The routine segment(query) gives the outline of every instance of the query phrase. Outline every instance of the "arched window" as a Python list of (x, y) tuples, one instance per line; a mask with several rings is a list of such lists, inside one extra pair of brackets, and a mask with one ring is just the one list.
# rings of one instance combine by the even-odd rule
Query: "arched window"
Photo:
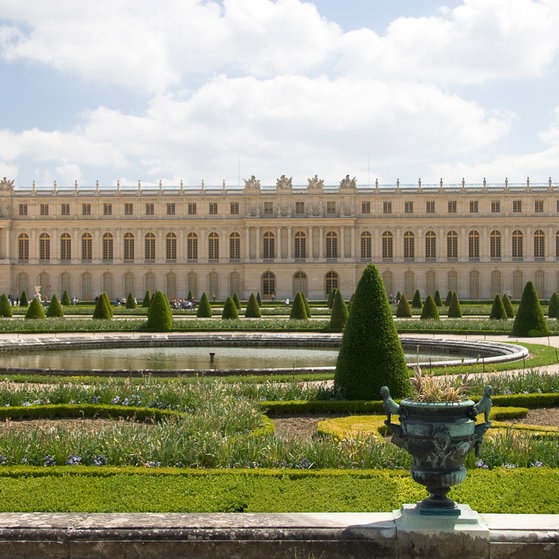
[(469, 271), (468, 282), (468, 291), (470, 299), (479, 299), (480, 293), (480, 276), (479, 271), (475, 270)]
[(275, 237), (274, 232), (266, 231), (263, 236), (263, 251), (262, 255), (265, 260), (270, 260), (275, 258)]
[(92, 259), (92, 246), (93, 238), (90, 233), (84, 233), (81, 238), (81, 256), (82, 262), (90, 262)]
[(230, 261), (235, 261), (235, 262), (240, 260), (240, 244), (241, 240), (240, 238), (240, 234), (236, 232), (232, 232), (229, 238), (229, 257)]
[(71, 286), (71, 278), (69, 273), (64, 272), (60, 275), (59, 280), (59, 293), (64, 294), (62, 293), (67, 292), (69, 295), (72, 291)]
[(123, 280), (123, 292), (124, 296), (128, 296), (128, 294), (130, 294), (134, 295), (135, 289), (135, 284), (134, 275), (132, 272), (128, 272), (124, 275)]
[(129, 232), (124, 235), (124, 260), (128, 262), (134, 261), (134, 245), (135, 239), (132, 233)]
[(307, 237), (305, 232), (301, 231), (296, 231), (294, 238), (294, 255), (295, 259), (300, 259), (298, 260), (306, 259), (307, 255), (306, 246)]
[(338, 236), (337, 232), (333, 231), (328, 231), (326, 234), (326, 259), (338, 259)]
[(194, 298), (196, 298), (198, 289), (197, 288), (197, 276), (196, 272), (189, 272), (187, 275), (187, 288), (188, 292), (191, 292)]
[(153, 272), (149, 272), (145, 274), (144, 279), (144, 291), (148, 291), (152, 293), (156, 291), (156, 284), (155, 275)]
[(219, 277), (217, 272), (213, 271), (208, 274), (208, 279), (209, 291), (213, 300), (215, 300), (219, 295)]
[(240, 295), (241, 284), (240, 279), (240, 275), (238, 271), (233, 271), (229, 276), (229, 295), (232, 296), (236, 294)]
[(275, 295), (276, 289), (276, 281), (275, 274), (270, 271), (266, 271), (261, 275), (262, 291), (263, 295), (270, 297)]
[(330, 293), (334, 288), (339, 289), (339, 277), (337, 273), (333, 271), (328, 271), (325, 276), (325, 297), (327, 298)]
[(468, 255), (470, 261), (478, 261), (480, 257), (480, 236), (479, 231), (473, 230), (468, 233)]
[(382, 260), (393, 260), (393, 234), (389, 231), (384, 231), (382, 235)]
[(405, 231), (403, 238), (404, 247), (403, 245), (404, 253), (404, 259), (409, 261), (415, 259), (415, 234), (411, 231)]
[(208, 238), (208, 257), (210, 261), (219, 261), (219, 235), (215, 232), (211, 232)]
[(519, 230), (514, 230), (512, 234), (512, 256), (513, 260), (523, 260), (523, 233)]
[(426, 281), (425, 285), (426, 293), (434, 296), (437, 289), (437, 280), (436, 273), (432, 270), (428, 270), (425, 277)]
[(145, 235), (145, 261), (151, 262), (155, 261), (156, 255), (156, 238), (154, 233), (150, 232)]
[(39, 259), (42, 261), (50, 261), (50, 236), (46, 233), (42, 233), (39, 238)]
[(456, 271), (454, 270), (449, 270), (447, 273), (447, 284), (448, 290), (454, 292), (458, 293), (459, 289), (458, 288), (458, 275)]
[(196, 233), (191, 232), (187, 236), (187, 261), (192, 262), (196, 262), (198, 259), (198, 237)]
[(29, 236), (25, 233), (23, 233), (18, 236), (18, 260), (21, 262), (29, 262)]
[(512, 274), (512, 297), (516, 299), (520, 299), (524, 288), (524, 281), (523, 272), (520, 270), (515, 270)]
[(458, 235), (456, 231), (452, 230), (447, 233), (447, 260), (453, 260), (451, 261), (457, 260), (458, 256)]
[(103, 261), (108, 263), (113, 261), (113, 252), (114, 239), (112, 233), (105, 233), (102, 238), (103, 248), (102, 246), (103, 252)]
[(436, 260), (436, 236), (433, 230), (428, 230), (425, 236), (425, 258), (428, 260)]
[(177, 289), (176, 274), (173, 272), (168, 272), (166, 275), (166, 293), (169, 299), (175, 299), (177, 296)]
[(176, 261), (177, 257), (177, 237), (175, 233), (169, 232), (166, 236), (166, 260), (172, 262)]
[(490, 280), (491, 284), (490, 286), (491, 290), (491, 298), (498, 294), (502, 294), (502, 276), (501, 271), (495, 270), (491, 272), (491, 276)]
[(387, 296), (394, 296), (394, 274), (390, 271), (386, 271), (382, 273), (382, 278), (385, 289)]
[(534, 258), (537, 260), (545, 260), (545, 235), (543, 230), (540, 229), (535, 231), (534, 236)]
[(542, 270), (537, 270), (535, 273), (535, 285), (534, 285), (538, 298), (543, 298), (545, 295), (545, 272)]
[(372, 237), (370, 232), (366, 231), (361, 234), (360, 241), (360, 246), (361, 260), (370, 261), (372, 257)]
[(81, 298), (85, 300), (92, 300), (94, 296), (92, 288), (92, 275), (88, 272), (86, 272), (81, 275)]
[(404, 292), (409, 301), (411, 301), (416, 290), (415, 285), (415, 275), (413, 271), (405, 271), (404, 274)]
[(306, 297), (308, 294), (308, 281), (307, 276), (303, 271), (299, 271), (294, 274), (293, 279), (292, 293), (301, 292)]
[(110, 272), (106, 272), (102, 274), (101, 283), (101, 291), (107, 294), (109, 299), (113, 299), (115, 295), (113, 288), (113, 277)]
[(63, 233), (60, 238), (60, 261), (71, 261), (71, 238), (69, 233)]
[(501, 260), (501, 233), (497, 230), (493, 230), (490, 234), (490, 258), (494, 260)]

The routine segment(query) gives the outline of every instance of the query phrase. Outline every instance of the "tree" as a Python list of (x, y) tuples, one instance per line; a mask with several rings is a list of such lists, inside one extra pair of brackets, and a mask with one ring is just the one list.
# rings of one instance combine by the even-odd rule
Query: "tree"
[(238, 293), (234, 293), (232, 299), (237, 309), (237, 310), (241, 310), (241, 302), (237, 294)]
[(45, 314), (41, 302), (36, 296), (30, 304), (25, 315), (25, 319), (45, 319)]
[(416, 290), (413, 297), (412, 302), (412, 307), (417, 309), (421, 309), (423, 305), (422, 299), (419, 290)]
[(28, 298), (25, 290), (23, 290), (20, 299), (20, 307), (27, 307), (29, 304)]
[(261, 297), (260, 292), (257, 292), (256, 298), (257, 298), (258, 305), (261, 307), (262, 307), (262, 301)]
[(229, 320), (233, 320), (238, 319), (238, 309), (232, 296), (228, 296), (224, 304), (222, 314), (222, 319)]
[(111, 319), (113, 315), (113, 311), (109, 300), (107, 294), (104, 292), (99, 295), (97, 299), (96, 304), (93, 315), (93, 319), (107, 320)]
[(329, 293), (328, 296), (327, 305), (329, 309), (332, 309), (334, 298), (337, 291), (339, 291), (338, 288), (332, 288)]
[(197, 318), (211, 318), (212, 312), (209, 300), (205, 292), (203, 292), (197, 307)]
[(439, 315), (438, 310), (435, 304), (433, 297), (429, 294), (424, 302), (422, 312), (420, 318), (421, 320), (430, 319), (439, 320)]
[(255, 295), (252, 292), (249, 297), (245, 311), (245, 317), (250, 318), (261, 318), (261, 310)]
[(305, 307), (306, 317), (309, 318), (311, 317), (311, 308), (308, 300), (306, 296), (302, 293), (301, 293), (303, 300), (303, 301)]
[(147, 313), (147, 318), (146, 329), (154, 331), (167, 332), (172, 330), (173, 324), (173, 317), (169, 302), (165, 294), (161, 291), (156, 291), (153, 296)]
[(434, 301), (437, 307), (442, 307), (443, 305), (439, 290), (437, 289), (434, 296)]
[(335, 388), (342, 397), (350, 400), (365, 399), (363, 400), (379, 399), (381, 387), (387, 385), (394, 398), (404, 397), (410, 390), (409, 376), (402, 346), (393, 320), (392, 313), (383, 284), (377, 269), (373, 264), (369, 264), (364, 270), (355, 292), (351, 309), (342, 339), (335, 370)]
[(510, 298), (507, 293), (505, 293), (502, 298), (503, 303), (507, 316), (507, 318), (514, 318), (515, 315), (512, 303)]
[(555, 291), (550, 298), (548, 306), (548, 318), (557, 318), (559, 310), (559, 294)]
[(549, 334), (549, 329), (534, 287), (531, 281), (528, 281), (524, 288), (521, 300), (512, 329), (513, 335), (522, 336), (543, 336)]
[(67, 291), (68, 290), (65, 290), (60, 300), (61, 305), (66, 306), (72, 305), (71, 304), (71, 300)]
[(13, 316), (13, 311), (12, 306), (9, 299), (8, 298), (4, 292), (0, 297), (0, 317), (6, 317), (8, 318)]
[(489, 318), (492, 320), (502, 320), (507, 318), (507, 314), (501, 296), (498, 294), (496, 294), (490, 313)]
[(340, 291), (338, 289), (334, 296), (332, 305), (331, 312), (329, 327), (331, 330), (338, 331), (342, 332), (346, 324), (348, 319), (349, 313), (346, 304)]
[(298, 291), (296, 294), (291, 308), (290, 319), (295, 320), (305, 320), (308, 318), (306, 312), (305, 306), (302, 294)]
[(449, 290), (446, 297), (445, 302), (445, 306), (450, 306), (450, 302), (452, 297), (452, 293), (454, 293), (450, 290)]
[(448, 308), (447, 317), (450, 318), (462, 318), (462, 311), (460, 303), (456, 292), (453, 290)]
[(136, 299), (132, 293), (130, 293), (132, 292), (128, 293), (125, 305), (125, 308), (129, 309), (133, 309), (136, 308), (136, 303), (137, 305)]
[(193, 294), (192, 290), (189, 290), (187, 296), (187, 301), (192, 301), (193, 299)]
[(147, 289), (142, 302), (142, 307), (145, 308), (149, 308), (151, 301), (151, 292), (148, 290)]
[(56, 294), (53, 295), (49, 304), (46, 311), (46, 317), (53, 318), (60, 318), (64, 316), (64, 311), (62, 306)]
[(396, 317), (401, 318), (412, 318), (412, 311), (410, 307), (409, 303), (404, 293), (400, 298), (396, 310)]

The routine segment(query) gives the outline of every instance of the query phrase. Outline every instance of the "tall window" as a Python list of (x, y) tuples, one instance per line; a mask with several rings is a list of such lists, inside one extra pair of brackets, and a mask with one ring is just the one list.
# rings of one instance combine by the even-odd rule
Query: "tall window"
[(371, 208), (370, 201), (363, 201), (361, 207), (361, 213), (364, 214), (370, 214), (371, 212)]
[(457, 211), (457, 203), (454, 199), (453, 201), (448, 201), (448, 213), (456, 213)]
[(208, 238), (208, 256), (209, 260), (214, 261), (219, 260), (219, 236), (216, 232), (211, 232)]
[(103, 215), (108, 216), (112, 215), (112, 204), (110, 203), (104, 203), (103, 206)]
[(334, 231), (330, 231), (326, 233), (326, 259), (336, 259), (338, 256), (338, 234)]
[(71, 236), (67, 233), (63, 233), (60, 238), (60, 261), (71, 261)]
[(263, 259), (275, 259), (275, 236), (272, 232), (266, 231), (263, 236)]
[(336, 213), (336, 202), (334, 201), (327, 201), (326, 206), (326, 213), (329, 215), (335, 215)]
[(83, 203), (82, 206), (82, 215), (86, 216), (90, 216), (91, 214), (91, 204), (89, 203)]
[(40, 215), (43, 216), (48, 216), (49, 214), (49, 205), (47, 204), (41, 203), (40, 206)]
[(496, 260), (501, 260), (501, 233), (496, 230), (492, 230), (490, 236), (490, 258)]
[(360, 239), (360, 251), (362, 260), (370, 260), (372, 257), (372, 238), (371, 233), (367, 231), (362, 233)]
[(272, 216), (274, 212), (273, 209), (273, 203), (271, 202), (264, 202), (264, 215), (268, 216)]
[(535, 200), (534, 205), (534, 209), (535, 213), (543, 213), (544, 211), (544, 201), (542, 200)]
[(175, 233), (171, 232), (166, 235), (166, 261), (176, 261), (177, 257), (177, 237)]
[(83, 233), (81, 240), (81, 256), (82, 262), (90, 262), (92, 259), (92, 245), (93, 239), (91, 233)]
[(64, 216), (69, 216), (70, 214), (70, 204), (66, 203), (62, 203), (64, 204), (61, 204), (61, 215)]
[(301, 231), (296, 231), (294, 239), (295, 247), (294, 254), (296, 259), (306, 259), (306, 236), (305, 232)]
[(430, 213), (431, 214), (435, 213), (435, 201), (426, 201), (426, 213)]
[(294, 274), (293, 279), (293, 287), (292, 292), (295, 293), (300, 292), (306, 296), (307, 296), (308, 292), (308, 284), (307, 275), (303, 272), (299, 271)]
[(452, 230), (447, 233), (447, 260), (457, 260), (458, 256), (458, 235), (456, 231)]
[(128, 216), (133, 215), (133, 204), (131, 203), (125, 203), (124, 206), (124, 214)]
[(275, 295), (276, 289), (276, 280), (275, 276), (272, 272), (268, 271), (262, 275), (262, 289), (263, 295), (268, 296)]
[(325, 276), (325, 296), (327, 297), (334, 288), (339, 289), (339, 277), (337, 273), (333, 271), (328, 271)]
[(298, 215), (304, 215), (305, 211), (305, 203), (301, 201), (297, 201), (296, 203), (295, 201), (295, 214)]
[(134, 251), (135, 247), (134, 244), (135, 240), (133, 234), (129, 232), (124, 235), (124, 260), (129, 262), (133, 261), (135, 256)]
[(404, 260), (413, 260), (415, 257), (415, 234), (411, 231), (406, 231), (403, 236), (404, 248)]
[(393, 260), (393, 234), (389, 231), (384, 231), (382, 235), (382, 260)]
[(176, 211), (176, 204), (174, 203), (167, 203), (166, 207), (166, 211), (167, 215), (175, 215)]
[(19, 204), (19, 215), (22, 216), (27, 216), (28, 214), (28, 205), (26, 204)]
[(472, 201), (470, 201), (470, 213), (478, 213), (479, 211), (479, 202), (476, 200)]
[(146, 261), (154, 261), (156, 257), (155, 246), (156, 242), (155, 233), (150, 232), (145, 235), (145, 255), (144, 257)]
[(231, 202), (230, 205), (230, 214), (233, 215), (239, 215), (240, 211), (239, 210), (239, 203), (237, 202)]
[(520, 200), (513, 200), (513, 213), (521, 213), (522, 211), (522, 201)]
[(25, 233), (23, 233), (18, 236), (18, 260), (22, 262), (29, 262), (29, 236)]
[(103, 260), (105, 262), (112, 262), (114, 255), (113, 247), (114, 243), (113, 235), (110, 233), (105, 233), (102, 238)]
[(50, 260), (50, 236), (46, 233), (42, 233), (39, 238), (39, 257), (41, 261), (46, 261)]
[(187, 260), (192, 262), (198, 260), (198, 236), (194, 233), (189, 233), (187, 237)]
[(230, 235), (229, 240), (229, 257), (230, 261), (240, 261), (240, 233), (235, 232)]
[(404, 212), (408, 214), (413, 213), (414, 209), (414, 206), (413, 201), (406, 201), (404, 204)]
[(187, 210), (188, 215), (196, 215), (197, 211), (197, 208), (196, 203), (188, 203)]
[(479, 260), (480, 256), (480, 236), (478, 231), (473, 230), (468, 233), (468, 256), (471, 261), (475, 261)]
[(543, 230), (536, 230), (534, 234), (534, 258), (538, 260), (543, 260), (545, 257), (545, 235)]
[(391, 214), (392, 212), (392, 202), (390, 201), (384, 201), (383, 204), (383, 213), (386, 214)]
[(514, 230), (512, 234), (512, 256), (513, 260), (521, 260), (523, 257), (523, 236), (522, 232), (518, 230)]
[(209, 215), (217, 215), (218, 213), (218, 207), (217, 203), (213, 202), (209, 203)]
[(496, 200), (492, 201), (491, 202), (491, 213), (500, 213), (500, 201)]
[(425, 236), (425, 258), (428, 260), (436, 260), (436, 235), (432, 230), (428, 230)]
[(155, 214), (155, 210), (154, 203), (146, 203), (145, 208), (145, 215), (148, 216), (152, 216)]

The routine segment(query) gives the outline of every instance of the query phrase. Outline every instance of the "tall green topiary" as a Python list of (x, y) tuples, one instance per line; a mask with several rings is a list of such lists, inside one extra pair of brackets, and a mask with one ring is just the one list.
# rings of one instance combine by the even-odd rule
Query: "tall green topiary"
[(28, 297), (25, 290), (23, 290), (21, 294), (20, 301), (20, 307), (27, 307), (29, 304)]
[(49, 304), (46, 311), (46, 317), (51, 318), (60, 318), (64, 316), (64, 311), (62, 306), (56, 294), (53, 295)]
[(311, 318), (311, 308), (308, 300), (306, 296), (302, 293), (301, 293), (303, 300), (303, 301), (305, 308), (306, 316), (307, 318)]
[(435, 304), (433, 297), (429, 294), (424, 302), (422, 312), (420, 318), (421, 320), (430, 319), (439, 320), (439, 315), (438, 310)]
[(149, 308), (151, 301), (152, 295), (151, 297), (151, 292), (148, 290), (147, 289), (142, 302), (142, 307), (145, 308)]
[(548, 318), (557, 318), (559, 310), (559, 294), (555, 291), (550, 298), (548, 306)]
[(495, 297), (491, 310), (489, 317), (492, 320), (502, 320), (507, 319), (507, 314), (501, 297), (498, 293)]
[(232, 296), (228, 296), (224, 304), (222, 314), (222, 319), (229, 320), (233, 320), (238, 319), (238, 309)]
[(423, 305), (421, 295), (418, 289), (414, 293), (412, 301), (412, 307), (417, 309), (421, 309)]
[(503, 303), (507, 316), (507, 318), (514, 318), (515, 315), (513, 306), (510, 298), (508, 294), (506, 293), (505, 293), (502, 298)]
[(173, 317), (169, 302), (165, 294), (161, 291), (156, 291), (153, 296), (147, 314), (146, 329), (152, 331), (167, 332), (172, 330), (173, 324)]
[(4, 292), (0, 297), (0, 317), (4, 317), (8, 318), (13, 316), (13, 311), (12, 306), (9, 299), (8, 298)]
[(334, 296), (331, 312), (329, 327), (331, 330), (338, 331), (342, 332), (346, 324), (348, 319), (349, 313), (346, 304), (340, 291), (338, 289)]
[(33, 298), (26, 312), (25, 319), (45, 319), (45, 314), (41, 302), (38, 298)]
[(442, 307), (443, 305), (439, 290), (437, 289), (434, 296), (434, 301), (437, 307)]
[(136, 308), (136, 299), (132, 293), (130, 293), (132, 292), (128, 293), (125, 305), (125, 308), (129, 309), (133, 309)]
[(302, 294), (299, 292), (297, 292), (294, 299), (291, 309), (290, 315), (290, 319), (297, 320), (305, 320), (308, 318), (306, 312), (305, 306)]
[(335, 378), (335, 388), (342, 397), (351, 400), (379, 400), (381, 386), (388, 386), (393, 397), (400, 398), (409, 393), (410, 383), (403, 349), (393, 320), (392, 313), (383, 284), (377, 269), (373, 264), (369, 264), (365, 269), (357, 286), (348, 320), (344, 331), (336, 365)]
[(446, 297), (445, 302), (445, 306), (449, 307), (451, 300), (453, 291), (451, 290), (449, 290)]
[(93, 314), (93, 319), (106, 320), (110, 320), (113, 315), (113, 310), (108, 297), (106, 293), (103, 292), (98, 296)]
[(60, 304), (64, 306), (68, 306), (71, 305), (71, 300), (67, 291), (65, 289), (60, 300)]
[(193, 299), (193, 294), (192, 290), (189, 290), (187, 296), (187, 301), (192, 301)]
[(238, 311), (241, 310), (241, 302), (237, 294), (238, 293), (234, 293), (232, 299)]
[(460, 303), (456, 292), (453, 290), (448, 308), (447, 315), (448, 318), (462, 318), (462, 311)]
[(197, 318), (211, 318), (212, 312), (209, 300), (205, 292), (203, 292), (197, 307)]
[(257, 292), (256, 298), (257, 298), (258, 305), (261, 307), (262, 307), (262, 301), (261, 297), (260, 292)]
[(338, 288), (332, 288), (329, 293), (328, 296), (327, 305), (329, 309), (332, 309), (334, 298), (337, 291), (339, 291)]
[(396, 317), (401, 318), (412, 318), (412, 311), (408, 301), (404, 293), (400, 298), (396, 310)]
[(250, 318), (261, 318), (261, 310), (255, 295), (252, 292), (249, 297), (245, 311), (245, 317)]
[(543, 336), (549, 334), (548, 326), (535, 289), (531, 281), (528, 281), (524, 288), (521, 300), (512, 329), (513, 335), (522, 336)]

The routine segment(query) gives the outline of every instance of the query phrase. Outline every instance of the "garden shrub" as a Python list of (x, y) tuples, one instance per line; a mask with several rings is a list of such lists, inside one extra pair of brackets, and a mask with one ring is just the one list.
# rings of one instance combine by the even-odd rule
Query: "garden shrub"
[(505, 293), (502, 298), (503, 304), (506, 312), (507, 318), (514, 318), (515, 315), (512, 303), (510, 298), (508, 294), (506, 293)]
[(462, 311), (460, 303), (456, 292), (453, 291), (448, 308), (447, 317), (450, 318), (462, 318)]
[(254, 293), (251, 293), (248, 300), (245, 311), (245, 317), (250, 318), (261, 318), (261, 310)]
[(28, 298), (25, 290), (23, 290), (21, 294), (20, 301), (20, 307), (27, 307), (29, 304)]
[(559, 295), (557, 292), (553, 292), (553, 293), (550, 298), (548, 305), (548, 318), (557, 318), (559, 311)]
[(60, 318), (64, 316), (64, 311), (62, 306), (56, 294), (53, 295), (49, 304), (46, 311), (46, 317), (53, 318)]
[(443, 305), (439, 290), (438, 289), (435, 291), (434, 300), (437, 307), (442, 307)]
[(337, 360), (334, 380), (336, 390), (343, 398), (351, 400), (379, 399), (381, 386), (388, 386), (393, 397), (397, 398), (408, 394), (410, 386), (408, 371), (401, 342), (400, 342), (382, 280), (374, 264), (369, 264), (365, 269), (358, 283), (350, 313), (343, 335)]
[(169, 302), (165, 294), (161, 291), (156, 291), (152, 298), (150, 305), (147, 312), (147, 318), (146, 329), (153, 331), (167, 332), (171, 330), (173, 326), (173, 317)]
[(329, 326), (329, 329), (341, 332), (344, 328), (347, 322), (349, 314), (346, 304), (340, 291), (338, 289), (335, 294), (331, 309), (331, 314)]
[(450, 303), (452, 296), (452, 290), (449, 290), (446, 297), (445, 302), (445, 306), (449, 307)]
[(439, 313), (432, 296), (429, 294), (424, 302), (422, 312), (420, 318), (421, 320), (430, 319), (439, 320)]
[(203, 292), (197, 307), (197, 318), (209, 318), (212, 316), (212, 312), (209, 300), (205, 292)]
[(412, 300), (411, 306), (417, 309), (421, 309), (423, 305), (423, 302), (419, 290), (417, 289), (414, 294)]
[(307, 318), (306, 310), (302, 294), (299, 292), (297, 292), (294, 299), (291, 309), (290, 315), (290, 319), (295, 320), (306, 320)]
[(222, 314), (222, 319), (227, 320), (233, 320), (238, 319), (238, 308), (235, 303), (233, 297), (228, 296), (224, 304)]
[(12, 317), (13, 313), (12, 305), (11, 304), (8, 298), (4, 292), (0, 297), (0, 317), (8, 317), (6, 318)]
[(27, 310), (25, 317), (27, 319), (45, 319), (45, 314), (41, 302), (38, 298), (33, 298), (33, 299)]
[(108, 320), (112, 318), (113, 314), (113, 310), (107, 295), (104, 291), (98, 296), (93, 314), (93, 319)]
[(412, 318), (412, 311), (408, 301), (404, 293), (400, 297), (396, 310), (396, 317), (401, 318)]
[(137, 304), (136, 299), (132, 293), (130, 293), (132, 292), (128, 293), (125, 305), (125, 308), (130, 309), (135, 309)]
[(241, 302), (237, 294), (238, 293), (234, 293), (232, 298), (237, 310), (241, 310)]
[(489, 318), (493, 320), (500, 320), (507, 319), (507, 315), (501, 296), (498, 294), (496, 294), (490, 313)]
[(150, 306), (151, 300), (151, 292), (148, 290), (147, 289), (142, 302), (142, 306), (143, 308), (147, 308)]
[(302, 293), (301, 294), (305, 308), (306, 316), (307, 318), (311, 318), (311, 308), (308, 300), (306, 296)]
[(335, 294), (338, 290), (338, 288), (334, 288), (332, 289), (331, 289), (328, 295), (327, 305), (329, 309), (332, 309), (333, 302), (334, 300)]
[(72, 305), (71, 304), (71, 300), (67, 291), (65, 289), (60, 300), (61, 305), (66, 306)]
[(193, 299), (193, 294), (192, 290), (189, 290), (187, 296), (187, 301), (192, 301)]
[(513, 335), (533, 337), (548, 335), (549, 329), (534, 287), (532, 282), (528, 281), (525, 286), (513, 326), (512, 331)]
[(260, 292), (257, 292), (256, 298), (257, 298), (258, 305), (261, 307), (262, 307), (262, 301), (261, 297)]

